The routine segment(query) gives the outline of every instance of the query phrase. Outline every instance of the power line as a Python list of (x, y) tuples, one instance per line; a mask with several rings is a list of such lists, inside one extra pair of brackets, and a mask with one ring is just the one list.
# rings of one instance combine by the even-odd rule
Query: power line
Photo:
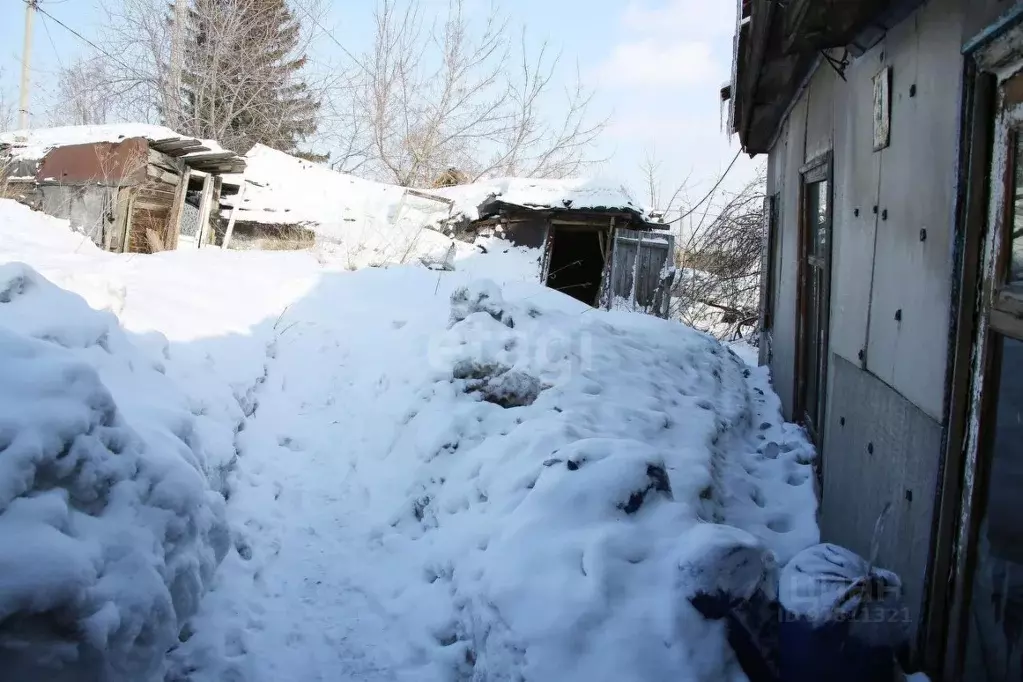
[[(126, 68), (130, 68), (119, 59), (103, 49), (77, 31), (55, 17), (44, 9), (41, 5), (36, 3), (36, 10), (69, 32), (73, 35), (93, 48), (108, 58)], [(30, 4), (33, 0), (23, 0), (26, 4)]]
[(59, 66), (63, 69), (63, 63), (52, 37), (51, 33), (49, 31), (47, 22), (42, 22), (42, 24), (45, 32), (53, 50), (56, 59)]
[(722, 175), (711, 189), (698, 203), (691, 207), (689, 211), (677, 218), (666, 223), (669, 225), (683, 220), (693, 213), (705, 203), (709, 199), (710, 199), (723, 182), (741, 154), (742, 150), (741, 147)]

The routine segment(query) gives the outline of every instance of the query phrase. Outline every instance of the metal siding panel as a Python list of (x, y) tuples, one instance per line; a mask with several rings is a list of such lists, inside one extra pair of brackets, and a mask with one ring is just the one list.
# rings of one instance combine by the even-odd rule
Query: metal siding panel
[(813, 160), (832, 149), (833, 139), (835, 100), (846, 86), (838, 83), (838, 76), (830, 66), (824, 64), (815, 71), (809, 83), (806, 96), (807, 104), (806, 138), (804, 154), (804, 163)]
[[(893, 66), (891, 145), (881, 153), (880, 219), (878, 227), (867, 358), (867, 368), (935, 419), (942, 419), (943, 410), (952, 269), (951, 244), (953, 235), (958, 143), (958, 120), (962, 58), (959, 51), (961, 19), (951, 6), (957, 0), (941, 0), (929, 3), (890, 33), (886, 41), (889, 64)], [(912, 85), (916, 85), (916, 97), (909, 96)], [(926, 240), (920, 240), (921, 230), (926, 230)]]
[(793, 417), (794, 403), (794, 379), (796, 348), (796, 312), (798, 285), (798, 226), (800, 183), (800, 170), (804, 162), (807, 104), (805, 94), (794, 106), (785, 125), (784, 130), (775, 148), (780, 155), (783, 181), (780, 198), (778, 251), (780, 255), (777, 265), (777, 300), (774, 323), (771, 370), (775, 389), (780, 399), (783, 413), (789, 419)]
[(118, 142), (105, 142), (69, 145), (55, 148), (48, 152), (40, 163), (36, 176), (37, 181), (57, 181), (63, 184), (89, 184), (96, 183), (115, 186), (139, 184), (145, 180), (148, 161), (148, 142), (142, 138), (131, 138)]
[(886, 503), (891, 503), (892, 508), (880, 539), (879, 565), (897, 572), (902, 578), (914, 631), (920, 615), (930, 546), (934, 490), (937, 482), (942, 426), (881, 381), (844, 359), (837, 357), (833, 359), (830, 381), (833, 389), (823, 466), (823, 490), (821, 510), (821, 540), (843, 545), (865, 557), (869, 556), (875, 523)]
[(833, 245), (830, 344), (831, 351), (858, 365), (860, 352), (867, 347), (867, 328), (870, 303), (875, 233), (878, 218), (872, 208), (878, 204), (878, 187), (881, 156), (872, 150), (872, 78), (879, 68), (879, 57), (884, 48), (882, 43), (851, 64), (846, 73), (848, 83), (836, 91), (836, 113), (835, 152), (833, 156)]

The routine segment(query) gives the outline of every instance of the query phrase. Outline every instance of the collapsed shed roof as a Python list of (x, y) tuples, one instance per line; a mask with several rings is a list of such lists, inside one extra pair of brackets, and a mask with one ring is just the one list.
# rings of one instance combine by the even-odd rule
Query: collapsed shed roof
[(245, 170), (245, 158), (231, 150), (224, 149), (215, 141), (198, 139), (183, 135), (163, 126), (138, 123), (45, 128), (11, 131), (0, 133), (0, 150), (18, 161), (40, 161), (53, 149), (67, 146), (102, 143), (114, 143), (135, 138), (147, 139), (150, 148), (182, 161), (195, 170), (212, 173), (239, 173)]

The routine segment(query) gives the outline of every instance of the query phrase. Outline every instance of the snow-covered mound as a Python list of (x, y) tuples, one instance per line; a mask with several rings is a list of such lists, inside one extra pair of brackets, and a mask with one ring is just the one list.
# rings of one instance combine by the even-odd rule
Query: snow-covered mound
[(165, 652), (177, 641), (179, 630), (195, 610), (229, 544), (223, 497), (209, 488), (210, 463), (218, 457), (206, 450), (180, 392), (165, 376), (164, 366), (144, 356), (126, 337), (112, 314), (91, 310), (81, 298), (58, 288), (24, 264), (0, 264), (0, 465), (0, 669), (7, 680), (94, 680), (127, 681), (152, 679), (162, 668)]
[[(356, 221), (385, 213), (402, 198), (404, 188), (375, 182), (337, 172), (324, 165), (312, 162), (257, 144), (245, 155), (247, 166), (244, 177), (233, 176), (236, 180), (244, 180), (245, 188), (239, 208), (238, 220), (272, 224), (341, 224), (347, 221)], [(233, 206), (236, 197), (228, 196), (223, 198), (225, 206)]]
[(244, 190), (238, 195), (224, 197), (224, 207), (233, 207), (239, 198), (237, 220), (244, 223), (272, 226), (295, 226), (313, 231), (319, 243), (329, 245), (350, 263), (352, 268), (389, 263), (411, 263), (421, 259), (440, 261), (452, 243), (450, 239), (430, 228), (449, 215), (449, 203), (409, 193), (402, 187), (376, 182), (337, 172), (323, 165), (307, 161), (257, 144), (246, 155), (247, 166), (244, 176), (233, 176), (230, 182), (244, 183)]
[[(165, 674), (132, 678), (196, 682), (349, 679), (365, 682), (479, 680), (583, 681), (742, 680), (721, 624), (704, 620), (687, 601), (694, 592), (718, 584), (714, 560), (732, 546), (772, 553), (779, 564), (816, 540), (810, 446), (798, 428), (783, 422), (765, 370), (745, 366), (729, 349), (687, 327), (646, 316), (595, 310), (535, 282), (536, 253), (495, 240), (455, 256), (451, 272), (401, 266), (351, 272), (329, 253), (178, 252), (135, 258), (85, 248), (58, 222), (0, 200), (0, 260), (25, 260), (54, 281), (115, 312), (138, 348), (130, 373), (109, 366), (125, 355), (105, 352), (87, 323), (52, 304), (53, 318), (80, 330), (62, 352), (91, 363), (143, 446), (167, 431), (177, 416), (195, 425), (197, 465), (226, 493), (231, 545), (202, 604), (167, 657)], [(152, 372), (165, 388), (145, 394), (131, 381)], [(119, 349), (120, 332), (110, 332), (106, 346)]]

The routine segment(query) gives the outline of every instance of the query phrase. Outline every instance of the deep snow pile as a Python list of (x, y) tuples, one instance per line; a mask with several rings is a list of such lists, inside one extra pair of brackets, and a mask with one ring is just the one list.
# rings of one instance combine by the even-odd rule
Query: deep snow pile
[[(206, 251), (126, 257), (79, 250), (60, 225), (0, 202), (0, 260), (24, 259), (62, 286), (81, 292), (96, 307), (111, 307), (133, 335), (139, 366), (158, 361), (166, 371), (155, 379), (184, 394), (198, 439), (216, 445), (221, 481), (210, 484), (225, 491), (231, 544), (202, 605), (167, 658), (166, 680), (557, 680), (742, 680), (719, 624), (703, 621), (686, 598), (708, 580), (692, 567), (727, 540), (772, 548), (781, 562), (817, 539), (810, 465), (814, 453), (797, 428), (783, 423), (763, 369), (749, 368), (729, 350), (691, 329), (643, 316), (592, 310), (535, 282), (536, 254), (491, 240), (486, 254), (462, 252), (451, 273), (404, 267), (349, 272), (325, 253), (276, 254)], [(128, 396), (144, 393), (138, 385), (108, 381), (101, 365), (100, 375), (142, 439), (147, 437), (127, 412)], [(148, 410), (144, 402), (135, 411), (156, 429), (173, 410)]]
[(0, 467), (0, 668), (10, 680), (151, 680), (164, 666), (164, 655), (197, 605), (229, 543), (222, 496), (208, 487), (217, 453), (210, 452), (199, 436), (183, 395), (165, 376), (163, 364), (145, 356), (125, 337), (113, 315), (90, 309), (81, 298), (58, 288), (23, 263), (0, 264)]

